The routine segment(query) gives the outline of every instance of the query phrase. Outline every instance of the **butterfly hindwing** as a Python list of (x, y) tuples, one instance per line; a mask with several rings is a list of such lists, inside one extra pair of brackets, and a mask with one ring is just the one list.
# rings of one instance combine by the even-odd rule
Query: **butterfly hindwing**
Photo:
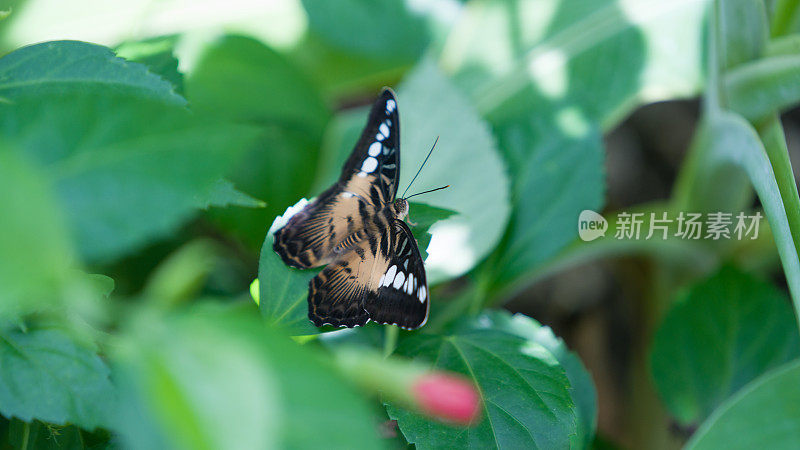
[(352, 327), (364, 325), (370, 318), (365, 308), (365, 302), (369, 296), (377, 287), (379, 277), (385, 272), (389, 260), (384, 256), (388, 249), (389, 229), (385, 226), (380, 230), (373, 230), (373, 235), (369, 236), (364, 233), (357, 233), (347, 240), (345, 244), (337, 248), (338, 259), (329, 264), (324, 270), (309, 282), (309, 317), (316, 326), (328, 325)]
[(407, 329), (414, 329), (423, 325), (427, 320), (429, 308), (429, 297), (424, 266), (416, 241), (407, 225), (402, 220), (394, 219), (391, 228), (391, 242), (389, 254), (385, 255), (386, 261), (380, 267), (386, 267), (385, 271), (381, 272), (376, 289), (368, 291), (365, 308), (371, 320), (384, 324), (394, 324)]
[(399, 120), (396, 100), (392, 91), (386, 88), (371, 110), (364, 130), (345, 165), (338, 181), (290, 219), (286, 226), (275, 232), (273, 248), (289, 266), (301, 268), (318, 267), (332, 262), (335, 258), (332, 251), (354, 232), (362, 230), (384, 204), (392, 201), (396, 192), (399, 173)]

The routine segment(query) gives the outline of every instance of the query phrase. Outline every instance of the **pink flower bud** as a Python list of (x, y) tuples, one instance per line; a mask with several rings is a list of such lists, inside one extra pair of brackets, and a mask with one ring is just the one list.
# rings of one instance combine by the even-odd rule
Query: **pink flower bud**
[(440, 373), (431, 373), (421, 377), (413, 384), (413, 391), (416, 402), (424, 413), (463, 425), (469, 425), (478, 419), (480, 414), (480, 397), (473, 384), (461, 377)]

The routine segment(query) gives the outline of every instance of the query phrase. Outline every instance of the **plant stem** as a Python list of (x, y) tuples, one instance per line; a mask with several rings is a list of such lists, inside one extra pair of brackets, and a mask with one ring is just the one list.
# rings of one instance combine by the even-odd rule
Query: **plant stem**
[(23, 435), (22, 439), (21, 448), (23, 450), (27, 450), (29, 442), (30, 432), (30, 424), (31, 423), (27, 422), (24, 424), (23, 431)]
[(793, 241), (799, 255), (800, 253), (800, 201), (784, 135), (783, 129), (778, 116), (774, 116), (765, 122), (755, 126), (764, 145), (768, 158), (772, 166), (773, 170), (787, 217)]
[(384, 351), (383, 353), (384, 357), (389, 357), (394, 351), (396, 347), (397, 342), (399, 333), (399, 328), (394, 325), (387, 325), (385, 329), (384, 346)]

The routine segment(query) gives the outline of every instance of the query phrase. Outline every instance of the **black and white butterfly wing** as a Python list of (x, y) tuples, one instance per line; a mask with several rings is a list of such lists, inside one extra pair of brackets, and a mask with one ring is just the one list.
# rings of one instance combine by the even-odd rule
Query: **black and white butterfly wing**
[(399, 177), (400, 163), (399, 152), (399, 118), (396, 99), (393, 92), (385, 87), (371, 110), (365, 127), (352, 153), (344, 165), (339, 181), (347, 191), (368, 198), (374, 205), (382, 205), (395, 199)]
[(415, 329), (424, 325), (427, 320), (430, 302), (424, 266), (416, 241), (407, 225), (402, 220), (396, 219), (392, 222), (390, 235), (392, 240), (386, 261), (379, 266), (387, 268), (381, 272), (375, 289), (368, 290), (365, 308), (371, 320), (384, 324), (395, 324), (406, 329)]
[(289, 266), (301, 268), (319, 267), (335, 260), (334, 249), (355, 232), (362, 230), (383, 205), (393, 200), (396, 193), (399, 173), (399, 120), (395, 96), (391, 90), (385, 88), (371, 110), (364, 131), (344, 166), (338, 181), (290, 219), (286, 225), (275, 232), (273, 248)]

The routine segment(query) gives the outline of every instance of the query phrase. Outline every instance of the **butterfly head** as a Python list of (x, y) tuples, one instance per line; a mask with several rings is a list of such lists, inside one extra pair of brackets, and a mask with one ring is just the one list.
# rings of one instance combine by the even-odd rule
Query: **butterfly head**
[(402, 220), (408, 215), (409, 209), (409, 205), (407, 200), (403, 198), (398, 198), (392, 203), (392, 207), (397, 218)]

